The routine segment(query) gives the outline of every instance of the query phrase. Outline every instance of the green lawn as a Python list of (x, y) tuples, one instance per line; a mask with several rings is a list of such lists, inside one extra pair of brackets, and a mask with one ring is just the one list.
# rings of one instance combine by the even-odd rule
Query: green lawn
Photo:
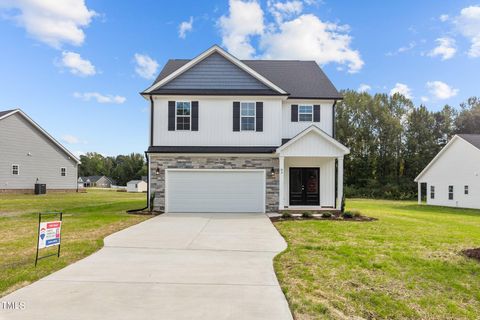
[[(146, 203), (146, 195), (113, 191), (91, 190), (87, 193), (46, 194), (41, 196), (25, 195), (0, 194), (0, 297), (14, 290), (26, 285), (91, 254), (102, 247), (105, 236), (149, 218), (145, 216), (130, 215), (126, 213), (126, 209), (143, 208)], [(36, 268), (34, 266), (38, 220), (38, 212), (49, 211), (63, 211), (61, 258), (52, 257), (40, 260)], [(56, 248), (47, 248), (42, 254)]]
[(289, 249), (275, 258), (275, 269), (296, 319), (341, 319), (357, 317), (369, 319), (480, 319), (480, 262), (463, 257), (459, 252), (467, 248), (480, 247), (480, 210), (466, 210), (440, 207), (420, 206), (413, 202), (360, 200), (347, 200), (347, 209), (358, 209), (365, 215), (378, 218), (376, 222), (300, 221), (278, 222), (276, 226), (289, 244)]

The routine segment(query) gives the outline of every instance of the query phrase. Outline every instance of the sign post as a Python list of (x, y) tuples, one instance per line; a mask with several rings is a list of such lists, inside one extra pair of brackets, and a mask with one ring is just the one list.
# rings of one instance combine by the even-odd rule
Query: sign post
[[(63, 214), (62, 212), (49, 212), (45, 213), (39, 213), (38, 228), (37, 246), (35, 262), (36, 267), (38, 260), (52, 256), (56, 255), (58, 257), (60, 256), (61, 240), (61, 230)], [(39, 250), (53, 246), (58, 246), (57, 254), (55, 253), (44, 256), (39, 257)], [(52, 221), (46, 221), (42, 222), (42, 215), (55, 215), (59, 217), (59, 219)]]

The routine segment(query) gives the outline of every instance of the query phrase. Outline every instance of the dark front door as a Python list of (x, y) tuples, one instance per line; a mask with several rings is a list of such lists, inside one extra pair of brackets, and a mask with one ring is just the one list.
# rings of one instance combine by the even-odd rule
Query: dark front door
[(290, 184), (290, 191), (289, 204), (294, 206), (296, 205), (317, 206), (320, 204), (319, 191), (319, 168), (290, 168), (289, 176)]

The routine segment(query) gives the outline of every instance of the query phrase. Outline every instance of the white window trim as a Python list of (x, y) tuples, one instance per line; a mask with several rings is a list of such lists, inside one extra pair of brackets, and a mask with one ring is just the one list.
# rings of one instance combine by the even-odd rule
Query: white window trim
[[(191, 131), (192, 127), (192, 101), (175, 101), (175, 130), (178, 131)], [(178, 103), (189, 103), (190, 107), (190, 115), (188, 116), (182, 115), (178, 115), (177, 112)], [(178, 125), (177, 120), (178, 117), (185, 118), (189, 117), (189, 129), (178, 129)]]
[[(251, 132), (256, 132), (256, 102), (252, 101), (240, 101), (240, 131)], [(252, 116), (242, 116), (242, 104), (253, 104), (254, 106), (254, 115)], [(254, 123), (253, 130), (243, 130), (242, 127), (242, 118), (252, 118), (254, 119)]]
[[(298, 121), (301, 122), (314, 122), (314, 107), (313, 105), (305, 104), (300, 105), (299, 103), (298, 108)], [(311, 113), (301, 113), (304, 114), (311, 114), (311, 120), (301, 120), (300, 117), (300, 108), (302, 107), (311, 107)]]
[[(61, 167), (60, 170), (60, 174), (62, 177), (66, 177), (67, 175), (67, 171), (66, 167)], [(62, 171), (63, 169), (65, 173), (63, 176)]]
[[(11, 175), (20, 175), (20, 166), (17, 164), (12, 164), (11, 167)], [(16, 166), (17, 168), (17, 174), (14, 174), (13, 171), (13, 167)]]

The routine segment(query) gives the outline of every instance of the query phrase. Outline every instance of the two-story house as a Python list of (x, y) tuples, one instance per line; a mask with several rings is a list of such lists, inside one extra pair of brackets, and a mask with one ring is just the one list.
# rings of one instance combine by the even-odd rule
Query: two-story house
[(314, 61), (270, 60), (239, 60), (218, 46), (213, 46), (192, 60), (169, 60), (152, 85), (140, 94), (150, 101), (150, 145), (147, 152), (149, 171), (149, 199), (153, 200), (154, 209), (169, 212), (276, 212), (280, 210), (309, 209), (340, 209), (343, 192), (343, 158), (350, 150), (334, 139), (335, 102), (343, 98)]

